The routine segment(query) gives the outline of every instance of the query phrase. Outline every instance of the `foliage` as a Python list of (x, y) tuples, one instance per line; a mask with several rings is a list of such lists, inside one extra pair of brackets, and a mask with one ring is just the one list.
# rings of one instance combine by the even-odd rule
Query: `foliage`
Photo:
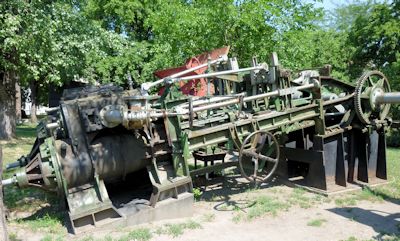
[(300, 1), (234, 1), (230, 0), (218, 1), (205, 0), (191, 1), (178, 1), (171, 0), (160, 2), (159, 11), (153, 11), (146, 23), (153, 28), (155, 44), (167, 48), (164, 57), (173, 64), (180, 64), (186, 57), (226, 45), (231, 45), (231, 55), (238, 56), (244, 61), (249, 61), (252, 56), (257, 56), (261, 59), (266, 59), (276, 46), (281, 33), (296, 30), (300, 30), (312, 25), (312, 21), (319, 17), (321, 12), (317, 10), (310, 4), (305, 4)]
[(203, 193), (199, 188), (193, 188), (193, 193), (195, 200), (199, 201)]
[[(77, 0), (70, 1), (56, 0), (5, 0), (0, 2), (0, 73), (11, 71), (18, 73), (15, 77), (25, 88), (31, 82), (37, 83), (40, 88), (39, 95), (40, 101), (45, 102), (50, 84), (60, 86), (79, 79), (100, 83), (114, 82), (120, 85), (126, 85), (128, 74), (132, 76), (136, 88), (141, 83), (154, 80), (153, 71), (158, 69), (181, 65), (188, 57), (226, 45), (231, 45), (231, 56), (238, 56), (241, 66), (247, 65), (253, 56), (257, 56), (260, 61), (268, 61), (271, 52), (277, 51), (283, 66), (297, 70), (323, 66), (330, 63), (333, 67), (333, 76), (343, 80), (354, 82), (367, 69), (376, 68), (382, 70), (389, 78), (394, 89), (400, 90), (400, 46), (399, 42), (400, 30), (400, 1), (355, 0), (339, 5), (334, 9), (324, 14), (322, 10), (315, 7), (315, 0), (310, 3), (300, 0), (220, 0), (193, 0), (189, 1), (173, 0)], [(396, 106), (393, 110), (393, 118), (400, 118), (400, 112)]]
[(315, 67), (321, 67), (327, 64), (332, 65), (333, 72), (333, 76), (339, 79), (350, 81), (347, 72), (347, 71), (351, 58), (351, 54), (353, 47), (345, 44), (347, 37), (347, 33), (343, 32), (338, 32), (333, 30), (315, 29), (316, 30), (306, 29), (306, 30), (286, 32), (283, 36), (282, 41), (279, 46), (278, 54), (280, 57), (282, 65), (288, 68), (296, 70), (305, 69)]

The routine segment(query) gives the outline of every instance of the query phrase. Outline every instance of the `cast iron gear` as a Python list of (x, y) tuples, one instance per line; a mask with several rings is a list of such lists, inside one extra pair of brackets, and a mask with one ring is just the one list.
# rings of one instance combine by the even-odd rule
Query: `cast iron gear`
[(388, 113), (390, 108), (390, 104), (377, 104), (376, 99), (379, 94), (386, 93), (390, 92), (390, 88), (389, 83), (387, 79), (384, 74), (378, 71), (370, 71), (365, 73), (358, 79), (357, 84), (355, 89), (354, 102), (355, 110), (358, 117), (363, 124), (369, 125), (384, 120)]

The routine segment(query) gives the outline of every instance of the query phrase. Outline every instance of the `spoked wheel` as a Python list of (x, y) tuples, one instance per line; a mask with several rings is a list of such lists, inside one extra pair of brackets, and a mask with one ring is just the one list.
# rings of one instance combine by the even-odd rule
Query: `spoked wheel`
[(277, 140), (274, 135), (269, 132), (265, 131), (256, 131), (249, 135), (244, 141), (241, 147), (239, 154), (239, 167), (242, 175), (249, 181), (259, 183), (264, 182), (273, 175), (278, 165), (280, 155), (279, 144)]

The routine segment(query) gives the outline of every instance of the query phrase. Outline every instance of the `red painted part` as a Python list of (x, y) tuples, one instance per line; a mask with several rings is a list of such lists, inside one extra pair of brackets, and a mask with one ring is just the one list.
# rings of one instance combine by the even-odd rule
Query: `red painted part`
[[(212, 60), (216, 59), (222, 55), (227, 55), (230, 47), (226, 46), (218, 49), (213, 50), (209, 52), (205, 52), (197, 56), (190, 58), (186, 61), (185, 65), (178, 67), (155, 71), (153, 74), (159, 78), (164, 78), (176, 73), (195, 67), (202, 64), (207, 63), (209, 55)], [(206, 79), (202, 78), (203, 79), (195, 79), (184, 82), (180, 82), (180, 87), (183, 94), (188, 95), (199, 96), (203, 96), (207, 95), (207, 83)], [(187, 76), (203, 74), (207, 68), (205, 67), (194, 71), (193, 71), (183, 76)], [(210, 82), (210, 94), (214, 94), (214, 85)], [(163, 95), (162, 94), (164, 90), (164, 86), (159, 91), (159, 95)]]

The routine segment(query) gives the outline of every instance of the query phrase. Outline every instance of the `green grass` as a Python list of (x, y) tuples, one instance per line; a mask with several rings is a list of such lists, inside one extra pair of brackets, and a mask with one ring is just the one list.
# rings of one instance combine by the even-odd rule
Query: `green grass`
[(41, 237), (41, 241), (63, 241), (64, 239), (61, 235), (57, 236), (49, 234), (46, 234), (42, 239)]
[(29, 220), (17, 219), (16, 221), (17, 223), (27, 227), (33, 231), (38, 231), (51, 234), (59, 234), (64, 233), (66, 232), (64, 227), (63, 226), (63, 215), (58, 213), (53, 213), (51, 214), (47, 213), (41, 217), (33, 218), (35, 219)]
[(268, 196), (260, 196), (255, 199), (255, 201), (254, 205), (250, 206), (247, 211), (246, 215), (242, 214), (244, 213), (239, 213), (234, 216), (232, 220), (237, 223), (238, 222), (244, 219), (248, 220), (248, 221), (261, 217), (265, 215), (270, 214), (273, 216), (277, 215), (278, 211), (285, 210), (287, 210), (290, 206), (288, 203), (280, 201), (275, 198)]
[(328, 221), (324, 219), (315, 219), (310, 221), (306, 224), (309, 226), (316, 227), (321, 227), (323, 224), (324, 223)]
[[(294, 188), (289, 198), (289, 203), (292, 204), (300, 206), (302, 208), (310, 208), (312, 205), (314, 200), (309, 197), (309, 193), (305, 190), (301, 188)], [(311, 194), (311, 196), (314, 196), (314, 194)]]
[(14, 233), (9, 233), (9, 241), (18, 241), (17, 235)]
[(203, 220), (201, 221), (207, 222), (211, 222), (215, 220), (215, 214), (213, 213), (207, 213), (209, 214), (204, 214), (201, 219)]
[[(152, 237), (152, 233), (150, 229), (146, 228), (139, 228), (130, 232), (126, 235), (122, 237), (119, 238), (118, 241), (128, 241), (132, 240), (141, 241), (146, 241), (151, 239)], [(112, 240), (111, 238), (110, 240)]]
[[(5, 204), (10, 211), (30, 211), (43, 204), (56, 202), (57, 198), (53, 195), (50, 195), (40, 190), (32, 188), (20, 189), (13, 187), (5, 187), (4, 190), (5, 194), (4, 199)], [(3, 149), (3, 169), (7, 163), (15, 162), (20, 156), (29, 154), (36, 137), (36, 125), (28, 123), (26, 124), (18, 125), (16, 128), (16, 139), (6, 142), (1, 142)], [(11, 177), (18, 169), (14, 169), (10, 171), (4, 171), (3, 178)]]
[(387, 167), (389, 184), (372, 188), (364, 187), (362, 191), (356, 192), (350, 194), (344, 195), (335, 199), (335, 204), (342, 207), (347, 206), (355, 206), (360, 201), (380, 202), (386, 199), (400, 199), (400, 163), (398, 160), (398, 156), (400, 156), (400, 148), (387, 148)]
[(189, 230), (200, 229), (202, 228), (202, 225), (199, 223), (193, 220), (188, 220), (188, 221), (181, 223), (166, 224), (162, 227), (160, 227), (156, 230), (156, 234), (165, 234), (169, 235), (173, 237), (177, 237), (183, 234), (185, 230)]
[[(11, 221), (35, 231), (49, 233), (43, 238), (46, 240), (60, 240), (60, 239), (50, 234), (65, 232), (65, 229), (62, 224), (63, 222), (63, 217), (58, 210), (58, 203), (57, 196), (50, 193), (43, 192), (42, 190), (31, 188), (20, 189), (13, 186), (4, 187), (4, 203), (10, 212), (29, 212), (33, 213), (44, 210), (40, 215), (32, 216), (32, 219), (18, 219)], [(36, 137), (36, 125), (29, 124), (17, 125), (16, 132), (17, 138), (7, 142), (2, 142), (3, 152), (3, 170), (6, 164), (16, 161), (20, 156), (29, 154)], [(4, 171), (3, 178), (9, 178), (19, 169), (14, 169), (9, 171)], [(47, 207), (44, 209), (41, 207)]]
[(341, 207), (352, 206), (356, 206), (359, 201), (361, 201), (380, 202), (384, 200), (384, 198), (380, 193), (376, 191), (377, 189), (378, 188), (371, 189), (367, 187), (366, 187), (359, 191), (350, 194), (344, 195), (335, 199), (334, 200), (336, 205)]
[(356, 240), (358, 239), (353, 236), (352, 236), (347, 239), (342, 241), (358, 241)]

